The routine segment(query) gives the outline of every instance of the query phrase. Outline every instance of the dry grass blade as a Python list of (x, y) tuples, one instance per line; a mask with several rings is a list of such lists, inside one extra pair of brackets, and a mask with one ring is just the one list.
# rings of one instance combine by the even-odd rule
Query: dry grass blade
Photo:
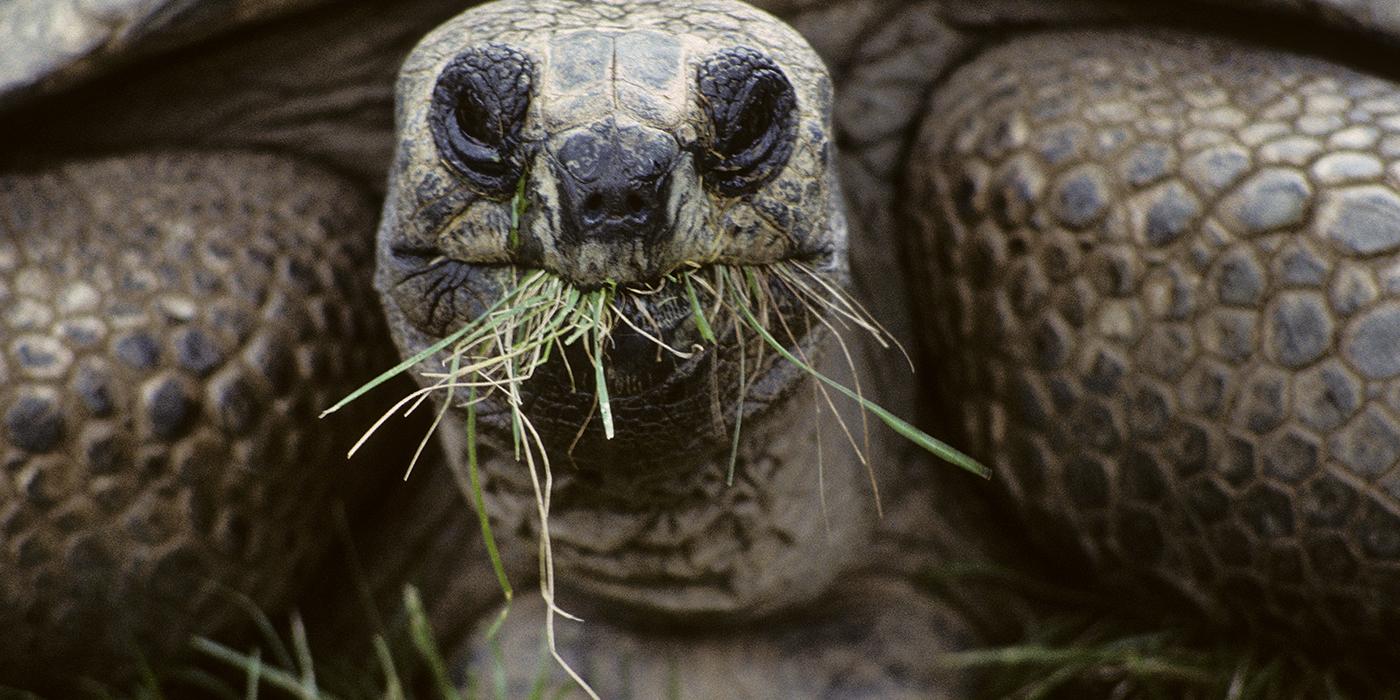
[[(398, 376), (464, 338), (481, 327), (477, 324), (469, 324), (398, 364), (360, 387), (320, 414), (322, 418), (339, 410), (385, 382)], [(490, 317), (493, 312), (515, 300), (516, 294), (506, 294), (483, 313), (483, 318)], [(544, 271), (538, 271), (530, 275), (518, 289), (527, 289), (533, 281), (544, 277)]]
[[(737, 299), (737, 308), (750, 327), (771, 347), (785, 359), (815, 378), (858, 402), (864, 409), (871, 412), (902, 436), (943, 460), (984, 478), (990, 478), (991, 471), (969, 456), (922, 431), (878, 405), (826, 376), (794, 355), (768, 331), (742, 299)], [(744, 270), (752, 285), (756, 285), (750, 270)]]

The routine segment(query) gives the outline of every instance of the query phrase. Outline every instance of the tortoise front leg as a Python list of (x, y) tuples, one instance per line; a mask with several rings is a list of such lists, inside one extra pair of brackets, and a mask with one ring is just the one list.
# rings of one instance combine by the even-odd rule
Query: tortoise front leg
[(138, 654), (153, 662), (185, 645), (191, 633), (216, 635), (249, 618), (234, 604), (233, 590), (275, 615), (303, 585), (330, 540), (329, 505), (334, 497), (353, 497), (374, 474), (343, 459), (360, 421), (316, 421), (317, 413), (392, 358), (379, 322), (367, 268), (375, 214), (364, 195), (321, 169), (262, 155), (183, 153), (75, 162), (0, 180), (0, 484), (0, 675), (11, 683), (65, 681), (89, 672), (109, 680), (126, 672)]
[(1029, 532), (1044, 550), (1134, 596), (1170, 590), (1216, 617), (1296, 633), (1295, 639), (1392, 639), (1400, 626), (1400, 281), (1400, 90), (1395, 83), (1325, 62), (1229, 41), (1162, 32), (1086, 32), (1029, 35), (988, 51), (958, 71), (934, 96), (910, 170), (909, 203), (919, 229), (925, 288), (938, 302), (924, 306), (926, 334), (962, 407), (971, 446), (993, 462)]
[[(853, 574), (807, 610), (776, 618), (755, 620), (740, 628), (700, 629), (659, 624), (651, 628), (623, 628), (603, 622), (604, 610), (583, 624), (559, 621), (559, 650), (603, 698), (688, 698), (921, 699), (965, 697), (955, 675), (933, 663), (941, 652), (968, 646), (972, 638), (960, 616), (920, 589), (895, 577)], [(474, 686), (489, 695), (494, 684), (504, 682), (507, 697), (531, 697), (532, 688), (541, 688), (549, 698), (556, 689), (571, 688), (571, 682), (550, 658), (543, 639), (544, 603), (537, 595), (517, 602), (496, 640), (485, 640), (478, 631), (477, 644), (468, 659)]]

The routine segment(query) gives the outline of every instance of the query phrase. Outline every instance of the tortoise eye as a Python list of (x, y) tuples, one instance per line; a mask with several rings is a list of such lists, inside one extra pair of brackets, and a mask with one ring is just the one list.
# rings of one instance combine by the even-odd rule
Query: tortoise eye
[(776, 176), (786, 164), (794, 145), (797, 119), (797, 102), (794, 88), (780, 67), (765, 54), (747, 47), (735, 47), (722, 50), (707, 57), (698, 67), (698, 87), (709, 124), (708, 142), (703, 145), (702, 162), (708, 176), (705, 181), (722, 195), (733, 196), (755, 191)]
[(520, 146), (520, 135), (530, 101), (535, 72), (534, 63), (521, 51), (505, 45), (491, 44), (468, 49), (454, 57), (442, 71), (435, 86), (429, 117), (430, 128), (439, 154), (475, 191), (487, 196), (505, 197), (512, 193), (523, 170), (524, 159)]

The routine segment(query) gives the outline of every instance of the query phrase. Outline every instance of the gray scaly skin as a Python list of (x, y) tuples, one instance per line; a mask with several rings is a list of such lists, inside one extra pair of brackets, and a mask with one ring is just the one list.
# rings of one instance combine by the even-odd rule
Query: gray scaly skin
[[(1168, 32), (1102, 32), (1028, 37), (990, 51), (954, 76), (934, 99), (916, 148), (934, 157), (909, 180), (910, 194), (940, 203), (915, 215), (925, 231), (926, 269), (943, 313), (927, 315), (934, 347), (943, 347), (949, 385), (965, 402), (962, 425), (979, 453), (992, 459), (1036, 539), (1121, 586), (1164, 585), (1218, 619), (1247, 619), (1312, 639), (1386, 638), (1400, 625), (1400, 382), (1400, 310), (1394, 299), (1400, 232), (1400, 136), (1400, 94), (1392, 84), (1320, 61)], [(994, 349), (970, 362), (951, 351), (971, 344)], [(976, 318), (955, 309), (984, 309)]]
[[(993, 562), (1041, 577), (1073, 570), (1098, 589), (1151, 606), (1169, 600), (1217, 624), (1380, 653), (1400, 628), (1400, 548), (1396, 250), (1400, 243), (1400, 97), (1383, 71), (1400, 31), (1389, 3), (1220, 2), (1151, 11), (1116, 2), (888, 2), (772, 3), (825, 61), (835, 93), (827, 127), (825, 69), (790, 31), (738, 4), (534, 3), (485, 5), (434, 30), (408, 60), (398, 86), (398, 132), (390, 136), (383, 72), (434, 11), (405, 11), (357, 49), (328, 12), (313, 56), (287, 79), (288, 119), (271, 129), (254, 85), (212, 98), (205, 122), (120, 117), (105, 131), (83, 107), (125, 104), (90, 88), (39, 98), (91, 69), (19, 92), (29, 104), (7, 121), (49, 138), (16, 150), (4, 197), (46, 215), (18, 218), (1, 292), (29, 299), (30, 313), (7, 317), (0, 410), (53, 418), (0, 432), (6, 474), (0, 518), (8, 600), (59, 655), (72, 645), (60, 620), (100, 618), (104, 604), (70, 557), (104, 517), (119, 519), (117, 551), (149, 551), (153, 568), (177, 551), (227, 552), (217, 527), (191, 517), (198, 499), (230, 500), (212, 478), (179, 482), (179, 459), (162, 458), (94, 480), (88, 435), (160, 430), (162, 381), (209, 406), (163, 442), (238, 445), (222, 415), (213, 377), (266, 368), (248, 338), (296, 333), (268, 314), (249, 336), (229, 335), (215, 370), (184, 367), (177, 343), (148, 368), (127, 368), (115, 339), (88, 346), (66, 332), (88, 307), (67, 307), (42, 256), (73, 262), (78, 254), (49, 244), (104, 230), (101, 216), (71, 221), (54, 214), (77, 190), (102, 203), (158, 189), (154, 162), (215, 173), (170, 184), (173, 210), (132, 205), (137, 250), (160, 251), (229, 226), (258, 241), (261, 212), (280, 211), (313, 241), (324, 229), (364, 245), (370, 225), (341, 206), (334, 219), (288, 205), (304, 191), (340, 203), (390, 182), (380, 227), (378, 283), (396, 342), (408, 352), (481, 310), (501, 284), (487, 262), (542, 266), (586, 284), (647, 279), (688, 258), (754, 264), (797, 252), (815, 254), (838, 280), (847, 239), (851, 285), (898, 337), (919, 340), (915, 382), (887, 355), (856, 348), (867, 393), (898, 414), (946, 420), (947, 436), (996, 468), (993, 486), (951, 471), (876, 428), (870, 452), (887, 513), (876, 520), (862, 468), (796, 374), (771, 369), (749, 397), (737, 481), (723, 486), (730, 414), (679, 411), (692, 433), (646, 423), (648, 370), (619, 359), (620, 405), (646, 441), (584, 441), (577, 468), (558, 466), (552, 527), (563, 607), (589, 620), (561, 627), (561, 650), (607, 697), (661, 697), (675, 684), (700, 696), (907, 697), (958, 694), (960, 686), (929, 662), (939, 651), (1006, 635), (1027, 611), (991, 593), (936, 595), (918, 581), (942, 562)], [(672, 154), (663, 247), (647, 249), (572, 239), (561, 223), (585, 201), (542, 153), (564, 154), (568, 132), (613, 117), (613, 130), (688, 146), (707, 134), (696, 73), (707, 55), (746, 45), (772, 58), (797, 91), (802, 144), (766, 188), (735, 195), (707, 189), (701, 158)], [(464, 452), (460, 414), (446, 423), (446, 462), (362, 515), (371, 580), (391, 592), (406, 578), (441, 594), (435, 622), (460, 646), (459, 664), (488, 662), (468, 632), (499, 594), (473, 539), (472, 514), (454, 486)], [(533, 150), (522, 247), (505, 246), (509, 196), (460, 180), (427, 118), (444, 66), (485, 40), (533, 59), (524, 132)], [(536, 570), (532, 494), (507, 450), (487, 450), (488, 499), (518, 591)], [(201, 69), (255, 76), (266, 46), (301, 45), (273, 24), (208, 49), (208, 63), (121, 77), (142, 94), (199, 95)], [(153, 143), (277, 149), (271, 162), (187, 153), (61, 167), (120, 174), (99, 184), (63, 172), (57, 160), (97, 149), (145, 150)], [(256, 444), (306, 443), (313, 402), (366, 371), (346, 367), (332, 385), (302, 364), (305, 378), (278, 405), (293, 411)], [(111, 420), (81, 407), (78, 360), (134, 372)], [(532, 678), (542, 604), (527, 597), (503, 633), (518, 683)], [(412, 256), (456, 260), (452, 304), (402, 283)], [(594, 55), (617, 61), (617, 99), (591, 102), (597, 83), (557, 77)], [(250, 563), (283, 589), (236, 583), (268, 607), (281, 606), (297, 576), (276, 564)], [(786, 229), (773, 205), (793, 205), (807, 232), (730, 241), (750, 221)], [(1328, 49), (1312, 33), (1352, 37), (1358, 69), (1294, 54)], [(296, 180), (230, 208), (246, 172), (271, 170)], [(111, 506), (58, 507), (101, 484), (142, 484)], [(175, 317), (139, 321), (137, 330), (178, 343), (203, 322)], [(276, 530), (282, 501), (265, 494), (228, 510)], [(732, 377), (740, 344), (727, 340), (711, 368), (677, 368), (678, 378)], [(363, 99), (347, 119), (329, 68), (354, 66)], [(207, 553), (194, 573), (162, 574), (175, 591), (222, 572)], [(814, 330), (802, 342), (833, 373), (841, 368), (829, 338)], [(198, 607), (176, 614), (180, 629), (218, 630), (216, 615)], [(555, 400), (543, 420), (577, 427), (578, 406)], [(817, 174), (818, 190), (784, 201), (781, 183)], [(190, 544), (139, 548), (142, 524), (167, 522), (155, 541)], [(633, 36), (632, 51), (589, 53), (589, 43)], [(340, 273), (367, 283), (366, 260), (349, 254)], [(171, 502), (175, 515), (165, 522), (130, 504)], [(490, 411), (484, 417), (487, 445), (509, 447)], [(339, 259), (282, 242), (289, 260), (309, 253), (324, 267)], [(298, 479), (308, 472), (269, 468), (257, 483)], [(141, 581), (147, 569), (113, 567), (112, 581)], [(121, 304), (123, 286), (96, 287), (102, 304)], [(813, 470), (819, 443), (824, 464), (825, 513)], [(334, 164), (340, 175), (288, 163), (300, 157)], [(159, 602), (160, 595), (122, 584), (126, 597)], [(667, 330), (687, 341), (695, 332), (682, 320)], [(17, 321), (35, 352), (17, 350)]]
[[(368, 487), (387, 476), (372, 460), (347, 464), (348, 438), (367, 415), (317, 422), (317, 413), (393, 359), (372, 293), (372, 238), (377, 200), (370, 187), (343, 174), (357, 169), (384, 172), (387, 147), (362, 135), (387, 139), (393, 73), (412, 42), (448, 13), (425, 4), (394, 11), (368, 3), (351, 12), (307, 16), (291, 30), (272, 25), (170, 62), (167, 58), (113, 75), (118, 95), (101, 83), (41, 101), (24, 85), (4, 84), (22, 107), (5, 114), (7, 138), (0, 187), (0, 465), (0, 659), (0, 685), (34, 687), (67, 697), (81, 677), (129, 679), (139, 658), (159, 667), (195, 633), (232, 634), (250, 621), (237, 596), (275, 614), (301, 597), (330, 548), (337, 500), (354, 510)], [(83, 14), (63, 4), (14, 3), (0, 9), (0, 25), (13, 36), (55, 35), (36, 44), (56, 49), (82, 30)], [(343, 66), (333, 86), (324, 73), (277, 63), (292, 55), (341, 64), (377, 51), (383, 58)], [(376, 16), (380, 31), (348, 39), (341, 23)], [(216, 97), (207, 88), (210, 73), (245, 89)], [(10, 52), (31, 44), (6, 41), (5, 71), (34, 55)], [(332, 127), (329, 114), (348, 121), (334, 141), (314, 138)], [(294, 108), (277, 100), (293, 85), (304, 90)], [(135, 41), (146, 25), (132, 17), (124, 36)], [(151, 132), (164, 134), (160, 148), (149, 145)], [(269, 112), (274, 103), (300, 116)]]
[[(9, 632), (0, 643), (0, 668), (12, 682), (52, 663), (98, 671), (122, 648), (172, 648), (197, 630), (224, 628), (241, 616), (226, 592), (234, 589), (272, 607), (293, 600), (325, 546), (330, 511), (304, 507), (354, 495), (369, 473), (345, 470), (337, 480), (281, 464), (333, 463), (343, 451), (311, 421), (318, 406), (347, 390), (386, 357), (372, 340), (385, 331), (377, 318), (352, 314), (344, 303), (371, 303), (370, 284), (352, 273), (368, 245), (334, 232), (368, 225), (374, 217), (364, 195), (321, 179), (319, 170), (268, 156), (229, 153), (217, 155), (170, 154), (89, 161), (32, 174), (7, 175), (0, 190), (7, 236), (0, 244), (7, 302), (2, 415), (5, 480), (0, 485), (5, 575), (0, 580), (0, 613)], [(210, 222), (211, 211), (251, 211), (236, 226)], [(147, 186), (135, 191), (120, 185), (135, 175)]]

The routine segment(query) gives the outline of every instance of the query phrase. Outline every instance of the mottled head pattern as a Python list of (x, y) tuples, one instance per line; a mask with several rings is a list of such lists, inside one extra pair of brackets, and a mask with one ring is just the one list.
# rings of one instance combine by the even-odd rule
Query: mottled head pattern
[[(402, 349), (413, 352), (469, 322), (497, 298), (521, 270), (544, 269), (583, 289), (661, 285), (678, 269), (715, 264), (755, 265), (801, 259), (839, 278), (844, 277), (845, 228), (831, 164), (831, 84), (821, 60), (793, 30), (759, 11), (734, 2), (560, 2), (544, 7), (507, 0), (472, 9), (429, 34), (406, 61), (397, 90), (398, 149), (380, 233), (379, 283)], [(623, 399), (654, 392), (638, 405), (711, 404), (711, 398), (677, 385), (677, 379), (713, 372), (727, 360), (655, 363), (655, 346), (632, 348), (616, 337), (610, 379)], [(663, 294), (632, 309), (675, 347), (692, 348), (698, 341), (688, 307)], [(645, 367), (627, 368), (634, 355), (646, 355)]]

